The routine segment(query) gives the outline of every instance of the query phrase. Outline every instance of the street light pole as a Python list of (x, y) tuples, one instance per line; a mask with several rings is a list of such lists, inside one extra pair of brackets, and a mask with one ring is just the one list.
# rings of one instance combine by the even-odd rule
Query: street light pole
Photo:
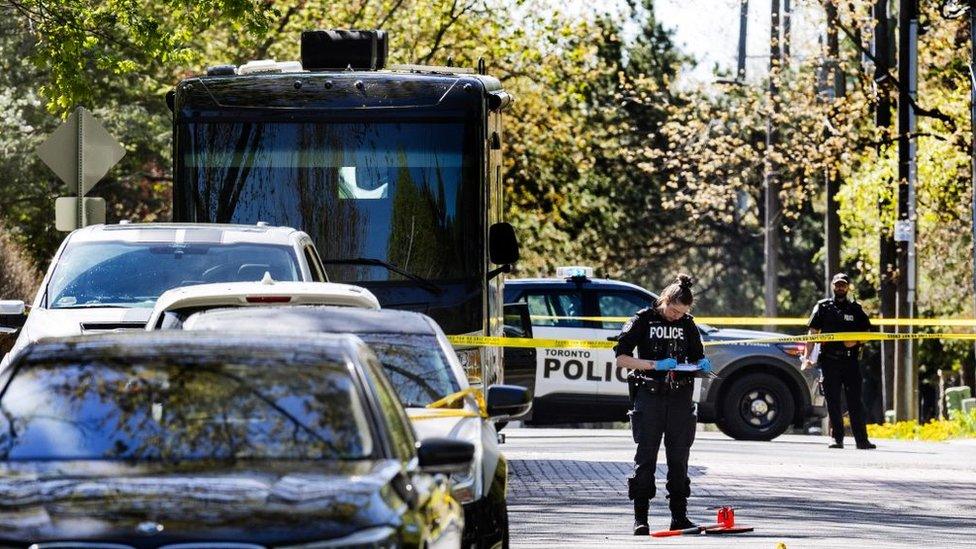
[[(882, 132), (883, 137), (888, 137), (892, 124), (891, 97), (889, 87), (890, 70), (892, 66), (893, 50), (892, 30), (889, 25), (888, 4), (890, 0), (876, 0), (874, 7), (875, 26), (874, 40), (875, 73), (874, 78), (878, 96), (878, 101), (875, 116), (876, 125)], [(896, 264), (897, 250), (892, 227), (883, 224), (880, 229), (879, 242), (880, 284), (879, 293), (881, 318), (896, 318), (896, 307), (897, 285)], [(894, 341), (881, 341), (882, 397), (881, 418), (889, 410), (894, 410)], [(884, 219), (891, 204), (889, 193), (885, 192), (879, 200), (878, 208), (881, 219)], [(878, 144), (878, 158), (884, 158), (886, 154), (886, 145)], [(886, 179), (884, 183), (886, 187), (891, 186), (892, 180)], [(880, 139), (878, 143), (884, 143), (886, 139)], [(889, 327), (882, 331), (892, 331)]]
[(764, 205), (765, 209), (764, 252), (764, 313), (767, 318), (778, 317), (778, 281), (780, 204), (779, 194), (780, 190), (778, 167), (773, 160), (772, 152), (776, 145), (776, 136), (775, 119), (778, 108), (778, 88), (777, 84), (781, 65), (781, 54), (779, 33), (780, 29), (780, 0), (771, 0), (770, 58), (769, 63), (769, 102), (766, 126), (766, 142), (764, 176)]
[[(896, 239), (898, 243), (898, 267), (899, 271), (897, 308), (896, 313), (899, 318), (914, 318), (916, 279), (915, 235), (916, 231), (915, 185), (917, 177), (916, 160), (916, 115), (912, 104), (917, 96), (917, 81), (918, 11), (917, 0), (900, 0), (899, 15), (899, 57), (898, 64), (899, 84), (898, 107), (898, 217), (896, 229)], [(895, 406), (896, 420), (918, 420), (918, 408), (917, 370), (914, 364), (914, 341), (899, 341), (896, 347)], [(901, 330), (910, 333), (914, 330), (910, 325)]]
[[(825, 241), (824, 286), (825, 297), (831, 297), (831, 277), (840, 271), (840, 258), (841, 236), (837, 197), (840, 187), (840, 177), (837, 169), (829, 166), (825, 171), (826, 202), (825, 209), (824, 237)], [(845, 95), (846, 91), (845, 75), (841, 68), (838, 30), (839, 20), (838, 10), (834, 2), (827, 2), (825, 6), (827, 19), (827, 58), (826, 64), (829, 83), (832, 88), (831, 96), (834, 100), (838, 100)]]
[[(971, 86), (971, 130), (972, 134), (971, 141), (971, 175), (972, 209), (973, 261), (974, 307), (976, 313), (976, 0), (969, 0), (969, 7), (970, 32), (971, 44), (970, 74)], [(976, 342), (974, 342), (974, 356), (976, 356)], [(976, 369), (974, 369), (974, 379), (976, 376)], [(972, 381), (976, 385), (976, 379)]]
[(737, 80), (741, 82), (745, 82), (746, 72), (746, 50), (747, 36), (748, 14), (748, 0), (741, 0), (740, 9), (740, 25), (738, 43), (737, 76)]

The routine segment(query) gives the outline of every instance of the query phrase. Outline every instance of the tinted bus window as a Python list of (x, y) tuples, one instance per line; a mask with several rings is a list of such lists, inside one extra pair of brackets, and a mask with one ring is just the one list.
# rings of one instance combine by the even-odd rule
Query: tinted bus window
[[(369, 258), (381, 259), (430, 280), (469, 279), (482, 277), (483, 223), (477, 141), (472, 129), (462, 123), (270, 122), (190, 122), (180, 127), (182, 156), (177, 198), (194, 221), (253, 223), (260, 220), (298, 228), (310, 233), (324, 259)], [(402, 277), (381, 267), (329, 265), (326, 271), (332, 281), (375, 281), (398, 280)]]

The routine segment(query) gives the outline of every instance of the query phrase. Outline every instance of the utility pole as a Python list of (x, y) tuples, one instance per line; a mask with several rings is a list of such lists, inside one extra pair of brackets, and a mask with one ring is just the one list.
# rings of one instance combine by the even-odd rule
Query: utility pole
[(738, 46), (737, 73), (737, 80), (741, 82), (745, 82), (746, 72), (746, 51), (747, 35), (748, 13), (748, 0), (741, 0), (740, 9), (740, 24)]
[[(841, 240), (837, 198), (840, 186), (839, 171), (833, 168), (827, 168), (825, 175), (826, 190), (825, 237), (824, 289), (826, 298), (831, 296), (831, 277), (840, 271), (840, 248)], [(825, 3), (827, 22), (827, 53), (828, 79), (832, 86), (832, 95), (834, 100), (840, 99), (846, 92), (846, 84), (845, 75), (841, 68), (840, 62), (838, 28), (838, 11), (836, 6), (831, 0)]]
[[(916, 116), (912, 104), (917, 96), (917, 77), (918, 13), (917, 0), (900, 0), (899, 17), (899, 50), (898, 71), (899, 85), (898, 108), (898, 218), (896, 222), (896, 239), (898, 247), (898, 296), (896, 311), (898, 318), (913, 319), (914, 315), (916, 281), (915, 246), (916, 213), (915, 209), (916, 157), (917, 138), (916, 133)], [(900, 341), (896, 343), (895, 360), (896, 364), (895, 387), (895, 412), (897, 420), (918, 420), (918, 409), (917, 370), (914, 363), (914, 353), (915, 345), (913, 341)], [(904, 326), (897, 331), (909, 333), (913, 332), (912, 326)]]
[(782, 56), (784, 60), (788, 60), (791, 55), (791, 21), (792, 15), (791, 0), (783, 0), (782, 33)]
[[(969, 7), (971, 50), (970, 70), (971, 88), (971, 129), (972, 133), (971, 144), (971, 175), (972, 209), (973, 258), (974, 308), (976, 314), (976, 0), (969, 0)], [(967, 379), (964, 370), (964, 381), (976, 385), (976, 379)], [(976, 366), (972, 372), (976, 378)], [(974, 352), (976, 352), (976, 342), (974, 342)]]
[[(890, 131), (892, 124), (892, 107), (888, 81), (892, 67), (893, 49), (892, 31), (888, 13), (888, 0), (876, 0), (873, 10), (875, 19), (874, 42), (875, 73), (874, 78), (878, 99), (875, 116), (876, 125), (880, 130), (883, 137), (878, 148), (878, 158), (884, 158), (887, 145), (883, 144)], [(885, 318), (896, 318), (896, 264), (897, 250), (892, 228), (882, 222), (880, 227), (879, 242), (880, 286), (880, 317)], [(894, 359), (895, 347), (893, 341), (881, 341), (882, 397), (882, 415), (885, 411), (894, 409)], [(882, 220), (891, 203), (887, 193), (883, 193), (878, 205)], [(883, 331), (892, 331), (890, 327), (885, 327)], [(891, 185), (890, 179), (885, 185)]]
[(780, 204), (779, 195), (781, 186), (778, 177), (777, 168), (772, 159), (772, 152), (776, 145), (775, 124), (774, 118), (778, 110), (778, 80), (781, 62), (779, 35), (780, 25), (780, 0), (771, 0), (771, 12), (769, 78), (769, 101), (766, 134), (766, 146), (764, 168), (765, 215), (764, 246), (764, 291), (765, 317), (770, 318), (778, 316), (778, 306), (777, 302), (778, 288), (779, 240)]

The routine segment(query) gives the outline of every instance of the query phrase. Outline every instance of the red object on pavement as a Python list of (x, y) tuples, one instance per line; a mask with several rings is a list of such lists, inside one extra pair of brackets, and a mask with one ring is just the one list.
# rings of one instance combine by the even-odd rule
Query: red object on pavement
[(668, 537), (692, 534), (731, 534), (749, 532), (755, 530), (751, 527), (743, 526), (736, 526), (734, 516), (734, 509), (731, 507), (723, 507), (717, 510), (716, 524), (713, 524), (680, 530), (664, 530), (651, 533), (651, 537)]

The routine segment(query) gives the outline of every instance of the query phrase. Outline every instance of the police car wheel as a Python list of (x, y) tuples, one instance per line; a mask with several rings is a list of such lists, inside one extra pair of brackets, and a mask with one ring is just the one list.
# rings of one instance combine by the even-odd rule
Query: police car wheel
[(738, 440), (772, 440), (784, 432), (792, 422), (795, 410), (794, 399), (789, 389), (782, 380), (772, 375), (763, 373), (751, 373), (735, 380), (725, 393), (721, 406), (722, 416), (717, 426), (727, 435)]

